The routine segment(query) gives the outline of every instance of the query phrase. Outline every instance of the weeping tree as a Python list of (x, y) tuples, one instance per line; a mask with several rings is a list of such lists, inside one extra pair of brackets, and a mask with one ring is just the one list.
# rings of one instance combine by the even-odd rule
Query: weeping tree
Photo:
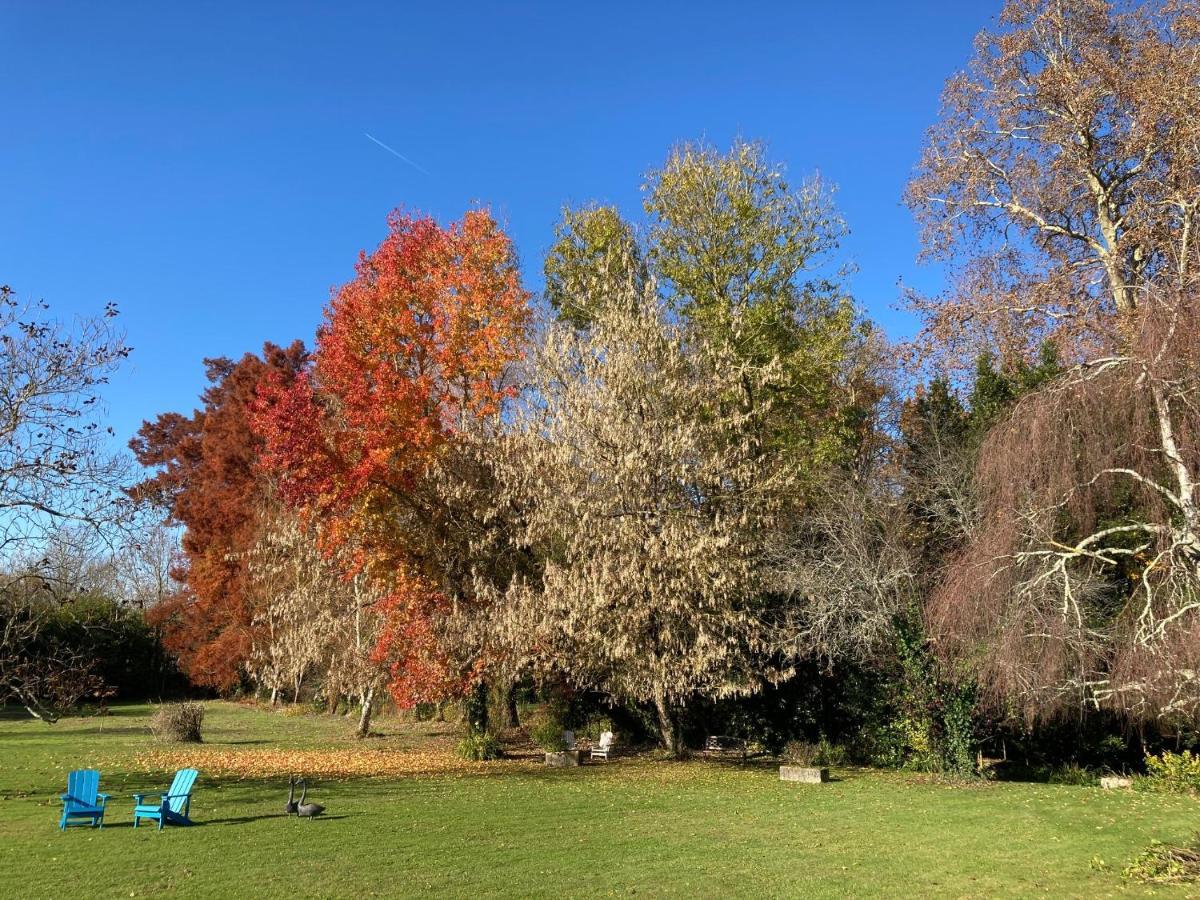
[(1011, 416), (987, 435), (976, 472), (980, 506), (978, 529), (932, 598), (928, 613), (946, 654), (976, 662), (979, 675), (997, 700), (1017, 701), (1030, 719), (1078, 707), (1081, 702), (1114, 708), (1136, 719), (1158, 718), (1171, 725), (1200, 723), (1200, 524), (1198, 484), (1200, 477), (1200, 309), (1192, 292), (1171, 298), (1144, 299), (1125, 327), (1133, 333), (1122, 351), (1078, 366), (1018, 403)]
[(1197, 476), (1196, 214), (1200, 206), (1200, 132), (1194, 112), (1200, 103), (1200, 12), (1193, 3), (1114, 4), (1105, 0), (1009, 0), (995, 29), (979, 35), (969, 69), (951, 79), (908, 198), (923, 225), (928, 252), (949, 262), (954, 281), (947, 295), (917, 300), (926, 317), (925, 357), (953, 365), (984, 348), (998, 351), (1002, 365), (1012, 369), (1050, 341), (1067, 370), (1021, 399), (982, 442), (975, 471), (973, 529), (930, 601), (926, 615), (943, 657), (976, 678), (997, 705), (1036, 719), (1091, 705), (1110, 707), (1132, 719), (1196, 723)]

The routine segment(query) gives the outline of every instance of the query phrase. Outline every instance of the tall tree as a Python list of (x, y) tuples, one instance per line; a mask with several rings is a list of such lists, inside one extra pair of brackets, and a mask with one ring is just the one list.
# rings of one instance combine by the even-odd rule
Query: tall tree
[(1009, 0), (996, 31), (980, 34), (970, 69), (948, 82), (944, 109), (909, 192), (932, 253), (964, 260), (950, 294), (918, 303), (927, 315), (926, 335), (943, 361), (954, 362), (983, 346), (999, 350), (1008, 371), (1049, 339), (1070, 367), (999, 415), (980, 448), (976, 470), (977, 526), (929, 604), (929, 623), (943, 655), (968, 662), (994, 700), (1036, 718), (1087, 703), (1106, 704), (1134, 718), (1174, 717), (1196, 721), (1200, 696), (1192, 676), (1200, 582), (1197, 551), (1198, 467), (1194, 399), (1197, 388), (1195, 214), (1200, 201), (1200, 135), (1193, 112), (1200, 104), (1200, 11), (1193, 2), (1150, 3), (1135, 7), (1094, 0)]
[(947, 81), (941, 117), (933, 127), (907, 198), (923, 227), (925, 254), (948, 265), (955, 281), (948, 295), (915, 300), (927, 317), (925, 339), (945, 357), (968, 364), (981, 348), (1030, 355), (1047, 339), (1060, 339), (1071, 354), (1112, 345), (1120, 316), (1138, 308), (1148, 287), (1167, 281), (1178, 286), (1191, 280), (1197, 271), (1196, 218), (1200, 197), (1200, 122), (1193, 113), (1200, 105), (1200, 9), (1192, 2), (1113, 3), (1108, 0), (1008, 0), (996, 30), (981, 32), (968, 69)]
[(101, 316), (81, 318), (71, 327), (51, 318), (46, 303), (21, 301), (8, 285), (0, 286), (0, 558), (10, 565), (23, 558), (37, 561), (33, 568), (0, 584), (0, 702), (16, 701), (36, 717), (53, 721), (55, 708), (71, 705), (101, 683), (92, 670), (92, 662), (71, 649), (43, 640), (46, 608), (37, 598), (37, 584), (45, 584), (46, 557), (56, 535), (69, 530), (110, 541), (117, 538), (116, 530), (128, 523), (131, 512), (122, 492), (129, 472), (125, 461), (108, 449), (112, 430), (102, 423), (102, 390), (130, 351), (113, 322), (117, 309), (110, 304)]
[(843, 286), (843, 273), (835, 255), (846, 228), (834, 205), (831, 190), (818, 178), (790, 183), (783, 166), (770, 160), (761, 144), (737, 140), (725, 154), (704, 143), (684, 143), (672, 150), (661, 168), (650, 171), (643, 186), (647, 228), (641, 236), (610, 206), (566, 212), (546, 261), (547, 297), (561, 318), (580, 327), (596, 312), (582, 304), (607, 303), (614, 295), (605, 286), (628, 281), (636, 297), (651, 274), (673, 315), (691, 324), (708, 342), (722, 346), (747, 363), (762, 366), (777, 358), (782, 364), (781, 376), (766, 387), (763, 399), (743, 393), (745, 406), (766, 403), (772, 411), (762, 422), (764, 447), (793, 454), (802, 466), (850, 458), (864, 437), (863, 411), (879, 400), (878, 391), (852, 361), (869, 336)]
[[(813, 532), (795, 526), (795, 517), (820, 496), (834, 466), (853, 468), (878, 448), (871, 415), (880, 398), (875, 341), (857, 317), (835, 257), (846, 230), (827, 187), (816, 177), (793, 185), (760, 144), (737, 141), (726, 154), (704, 144), (680, 144), (643, 184), (647, 228), (640, 234), (608, 206), (566, 213), (546, 264), (548, 298), (569, 329), (553, 328), (531, 389), (538, 425), (528, 422), (502, 466), (529, 543), (548, 556), (544, 570), (511, 607), (544, 627), (518, 627), (517, 635), (540, 635), (534, 647), (554, 653), (569, 677), (657, 707), (664, 740), (673, 744), (677, 709), (699, 696), (758, 689), (763, 680), (749, 675), (756, 665), (782, 672), (796, 655), (820, 652), (801, 634), (814, 620), (797, 614), (800, 592), (769, 556), (764, 534), (784, 528), (792, 537)], [(724, 465), (731, 474), (725, 483), (714, 474)], [(810, 550), (792, 544), (789, 559)]]
[(561, 319), (579, 327), (586, 327), (596, 313), (583, 304), (604, 299), (606, 293), (596, 289), (598, 284), (628, 280), (639, 292), (647, 277), (646, 263), (632, 226), (623, 219), (616, 207), (594, 205), (576, 209), (564, 208), (560, 222), (555, 229), (555, 240), (544, 260), (545, 298)]
[(445, 228), (430, 219), (395, 212), (389, 219), (389, 234), (374, 252), (360, 255), (355, 278), (339, 289), (326, 311), (311, 366), (292, 386), (277, 377), (263, 393), (256, 423), (268, 444), (263, 467), (280, 473), (281, 494), (318, 522), (330, 547), (352, 544), (360, 550), (359, 567), (387, 589), (377, 608), (382, 617), (377, 654), (390, 665), (392, 693), (405, 706), (424, 699), (440, 699), (476, 680), (482, 663), (472, 648), (440, 640), (440, 631), (452, 612), (470, 603), (470, 584), (460, 577), (454, 556), (456, 529), (432, 474), (475, 423), (496, 417), (512, 392), (509, 370), (522, 357), (528, 319), (528, 295), (521, 287), (512, 244), (487, 211), (475, 210)]
[(780, 378), (779, 362), (755, 367), (675, 324), (651, 283), (638, 295), (628, 280), (618, 278), (607, 301), (586, 305), (595, 312), (586, 332), (561, 322), (551, 326), (536, 363), (530, 399), (498, 463), (500, 500), (523, 511), (521, 539), (546, 561), (538, 577), (514, 579), (504, 598), (504, 629), (548, 671), (563, 673), (580, 686), (597, 686), (623, 701), (654, 704), (665, 745), (679, 749), (678, 717), (682, 707), (699, 697), (753, 692), (770, 676), (770, 626), (760, 580), (761, 537), (775, 526), (796, 481), (796, 469), (785, 457), (759, 452), (759, 420), (770, 408), (755, 404), (748, 413), (730, 399)]
[(266, 343), (261, 357), (249, 354), (237, 361), (224, 358), (205, 360), (208, 387), (201, 396), (202, 407), (191, 414), (167, 413), (144, 423), (130, 445), (141, 465), (158, 470), (131, 489), (131, 497), (161, 509), (171, 522), (183, 525), (183, 566), (176, 574), (185, 588), (153, 609), (151, 616), (164, 628), (164, 640), (194, 684), (230, 689), (242, 675), (252, 647), (254, 611), (246, 596), (244, 554), (253, 544), (258, 525), (257, 516), (269, 486), (257, 464), (264, 442), (250, 427), (250, 408), (259, 386), (271, 372), (284, 382), (295, 377), (307, 359), (303, 345), (297, 342), (285, 348)]

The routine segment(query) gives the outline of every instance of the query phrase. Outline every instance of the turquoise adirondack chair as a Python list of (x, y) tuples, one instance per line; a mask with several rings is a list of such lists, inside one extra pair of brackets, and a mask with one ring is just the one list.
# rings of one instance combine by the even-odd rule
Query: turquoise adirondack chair
[[(103, 819), (109, 795), (99, 792), (100, 773), (96, 770), (74, 770), (69, 774), (67, 792), (59, 795), (63, 805), (63, 809), (59, 828), (64, 831), (69, 824), (89, 824), (103, 828)], [(88, 819), (87, 823), (69, 821), (72, 819)]]
[[(184, 769), (176, 772), (171, 785), (166, 793), (158, 794), (135, 794), (134, 827), (138, 826), (139, 820), (143, 818), (158, 820), (158, 830), (162, 830), (165, 824), (180, 825), (192, 825), (189, 815), (191, 790), (198, 776), (197, 769)], [(143, 802), (144, 797), (159, 797), (158, 804)]]

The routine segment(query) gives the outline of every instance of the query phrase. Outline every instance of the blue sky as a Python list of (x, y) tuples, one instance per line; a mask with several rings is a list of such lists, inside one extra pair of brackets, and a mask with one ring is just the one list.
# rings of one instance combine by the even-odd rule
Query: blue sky
[[(108, 394), (112, 423), (123, 442), (146, 419), (166, 410), (191, 410), (202, 385), (201, 357), (256, 351), (264, 341), (310, 340), (331, 287), (349, 278), (357, 252), (382, 238), (386, 212), (399, 205), (453, 219), (475, 202), (491, 206), (517, 242), (528, 287), (540, 287), (540, 264), (561, 205), (597, 199), (640, 216), (640, 177), (679, 140), (702, 137), (722, 147), (737, 135), (764, 140), (795, 177), (817, 170), (839, 186), (838, 203), (852, 230), (844, 254), (860, 268), (852, 287), (862, 306), (894, 336), (909, 334), (913, 323), (895, 307), (899, 280), (929, 291), (938, 287), (938, 273), (916, 266), (917, 232), (900, 198), (946, 78), (965, 63), (975, 33), (992, 22), (1000, 0), (814, 3), (321, 3), (13, 2), (0, 5), (0, 281), (70, 317), (116, 301), (135, 354)], [(416, 163), (410, 166), (368, 139), (368, 133)]]

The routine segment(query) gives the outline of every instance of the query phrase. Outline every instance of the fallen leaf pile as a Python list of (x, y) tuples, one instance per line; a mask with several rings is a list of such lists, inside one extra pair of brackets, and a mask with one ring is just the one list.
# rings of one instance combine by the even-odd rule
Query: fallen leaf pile
[(521, 761), (502, 760), (484, 763), (462, 760), (449, 748), (395, 751), (366, 749), (320, 750), (274, 749), (234, 750), (212, 747), (152, 750), (137, 754), (133, 759), (135, 767), (150, 772), (170, 772), (180, 768), (193, 767), (210, 776), (251, 779), (287, 776), (292, 774), (336, 779), (340, 778), (460, 775), (495, 769), (521, 767), (529, 764)]

